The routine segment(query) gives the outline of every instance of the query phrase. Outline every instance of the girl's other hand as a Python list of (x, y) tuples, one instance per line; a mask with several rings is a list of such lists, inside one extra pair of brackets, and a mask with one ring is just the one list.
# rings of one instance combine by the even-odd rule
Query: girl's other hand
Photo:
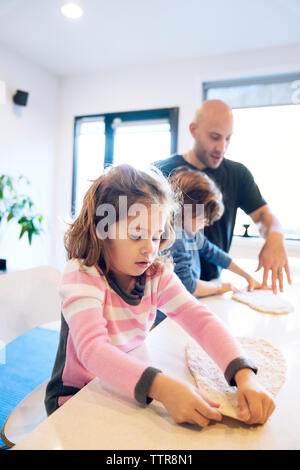
[(219, 408), (219, 404), (215, 403), (200, 395), (195, 388), (163, 374), (159, 373), (155, 378), (149, 391), (149, 396), (156, 399), (162, 403), (165, 407), (176, 423), (186, 423), (195, 424), (201, 427), (205, 427), (209, 424), (210, 420), (221, 421), (222, 417), (221, 413), (215, 408)]
[(240, 410), (239, 417), (248, 424), (264, 424), (273, 412), (275, 408), (275, 404), (270, 394), (259, 382), (253, 371), (250, 369), (242, 369), (236, 373), (235, 380), (238, 387), (237, 391), (238, 403)]
[(239, 292), (239, 289), (234, 286), (233, 284), (229, 283), (224, 283), (222, 282), (218, 290), (218, 294), (223, 294), (227, 292), (231, 291), (235, 293)]
[(262, 285), (252, 277), (250, 275), (248, 279), (247, 278), (248, 284), (247, 289), (248, 291), (252, 291), (256, 289), (261, 289), (262, 287)]

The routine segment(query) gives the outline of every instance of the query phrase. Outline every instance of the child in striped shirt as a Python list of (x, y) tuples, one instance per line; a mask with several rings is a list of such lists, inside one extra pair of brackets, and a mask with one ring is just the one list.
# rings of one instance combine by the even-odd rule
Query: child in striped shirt
[(220, 320), (185, 289), (168, 261), (159, 256), (159, 252), (171, 246), (174, 236), (171, 221), (172, 215), (177, 208), (176, 195), (158, 170), (140, 171), (128, 165), (121, 165), (111, 168), (96, 180), (85, 195), (82, 210), (65, 235), (65, 244), (68, 260), (61, 282), (62, 314), (60, 340), (52, 375), (47, 387), (45, 400), (46, 410), (49, 415), (96, 376), (144, 406), (156, 399), (163, 404), (176, 423), (188, 422), (204, 427), (212, 420), (222, 420), (217, 405), (198, 393), (195, 388), (167, 375), (162, 371), (144, 364), (127, 353), (143, 343), (153, 323), (158, 308), (184, 328), (204, 349), (218, 365), (223, 372), (228, 383), (237, 386), (241, 419), (248, 423), (265, 423), (275, 406), (270, 394), (257, 382), (255, 365), (245, 357), (242, 349)]

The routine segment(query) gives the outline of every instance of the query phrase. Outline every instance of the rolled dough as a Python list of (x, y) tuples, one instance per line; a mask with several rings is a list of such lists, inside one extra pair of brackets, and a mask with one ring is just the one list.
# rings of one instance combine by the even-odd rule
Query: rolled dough
[(277, 315), (291, 313), (294, 309), (292, 304), (277, 294), (275, 294), (270, 290), (264, 290), (258, 289), (250, 292), (248, 291), (244, 291), (237, 293), (233, 294), (232, 299), (245, 304), (254, 309), (263, 313), (268, 313)]
[[(195, 380), (198, 390), (209, 399), (220, 404), (219, 410), (222, 414), (239, 420), (238, 414), (239, 410), (237, 399), (237, 387), (228, 385), (221, 370), (201, 347), (196, 342), (192, 341), (186, 345), (186, 362), (191, 373)], [(239, 337), (238, 339), (242, 346), (246, 356), (253, 361), (258, 369), (257, 377), (259, 381), (274, 398), (279, 391), (285, 381), (286, 369), (286, 362), (283, 356), (279, 350), (267, 342), (262, 339)]]

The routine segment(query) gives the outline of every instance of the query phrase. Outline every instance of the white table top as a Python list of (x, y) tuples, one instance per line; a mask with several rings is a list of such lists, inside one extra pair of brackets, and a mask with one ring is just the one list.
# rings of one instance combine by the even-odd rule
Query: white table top
[[(222, 423), (213, 423), (206, 428), (201, 430), (191, 425), (176, 425), (161, 404), (154, 401), (145, 409), (100, 383), (99, 379), (93, 380), (25, 438), (13, 449), (118, 449), (146, 449), (179, 449), (256, 449), (260, 450), (275, 449), (300, 449), (300, 382), (299, 377), (300, 367), (300, 279), (296, 278), (292, 287), (287, 286), (283, 296), (292, 301), (295, 306), (295, 311), (287, 315), (276, 316), (257, 312), (244, 305), (232, 300), (230, 292), (222, 296), (207, 297), (201, 300), (225, 322), (235, 336), (253, 336), (264, 339), (280, 349), (285, 357), (288, 365), (286, 380), (276, 399), (277, 407), (270, 419), (264, 426), (249, 426), (234, 419), (223, 417)], [(194, 383), (184, 361), (184, 347), (190, 337), (173, 321), (168, 319), (152, 330), (144, 345), (131, 353), (150, 365), (155, 366), (176, 377)]]

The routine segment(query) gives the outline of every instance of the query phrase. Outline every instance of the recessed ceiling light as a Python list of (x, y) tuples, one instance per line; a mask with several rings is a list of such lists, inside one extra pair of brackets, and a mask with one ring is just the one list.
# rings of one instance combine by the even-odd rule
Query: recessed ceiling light
[(77, 19), (81, 17), (83, 13), (83, 11), (81, 7), (77, 4), (72, 2), (68, 2), (68, 3), (63, 4), (61, 8), (61, 11), (64, 16), (70, 19)]

